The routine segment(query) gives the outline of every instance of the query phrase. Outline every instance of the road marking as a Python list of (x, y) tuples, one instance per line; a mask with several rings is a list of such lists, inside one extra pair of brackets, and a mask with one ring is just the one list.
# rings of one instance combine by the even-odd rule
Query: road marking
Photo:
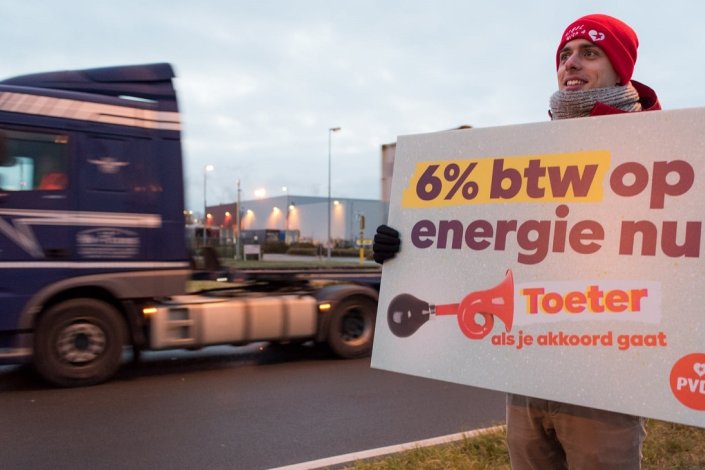
[(274, 468), (269, 470), (310, 470), (323, 468), (346, 463), (369, 459), (395, 453), (426, 447), (451, 443), (467, 438), (472, 438), (482, 434), (503, 431), (507, 426), (501, 425), (480, 429), (413, 442), (345, 454), (341, 455), (297, 464)]

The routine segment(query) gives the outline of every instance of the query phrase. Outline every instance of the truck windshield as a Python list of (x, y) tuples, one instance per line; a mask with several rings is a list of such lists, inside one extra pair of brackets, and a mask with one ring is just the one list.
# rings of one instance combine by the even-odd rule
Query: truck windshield
[(62, 190), (68, 188), (68, 169), (67, 136), (62, 135), (2, 130), (0, 134), (5, 134), (5, 154), (0, 164), (0, 191), (39, 191)]

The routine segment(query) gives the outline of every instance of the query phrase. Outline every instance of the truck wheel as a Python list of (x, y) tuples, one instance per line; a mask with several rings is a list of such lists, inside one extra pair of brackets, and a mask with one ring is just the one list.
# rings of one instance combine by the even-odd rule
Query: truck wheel
[(373, 300), (362, 297), (353, 297), (342, 301), (336, 306), (331, 315), (328, 333), (328, 343), (334, 353), (343, 358), (356, 358), (370, 355), (373, 343), (377, 305)]
[(73, 299), (54, 305), (44, 314), (38, 324), (35, 340), (35, 366), (41, 376), (53, 384), (66, 387), (92, 385), (106, 380), (114, 374), (121, 364), (123, 347), (127, 337), (126, 326), (118, 311), (112, 306), (104, 302), (92, 299)]

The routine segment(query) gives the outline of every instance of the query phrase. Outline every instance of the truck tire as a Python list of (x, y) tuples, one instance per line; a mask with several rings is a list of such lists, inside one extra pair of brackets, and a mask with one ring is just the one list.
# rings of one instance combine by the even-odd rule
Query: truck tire
[(377, 304), (371, 299), (364, 297), (352, 297), (343, 300), (337, 304), (331, 314), (328, 333), (328, 343), (333, 352), (337, 355), (344, 358), (357, 358), (371, 355), (375, 327)]
[(93, 299), (72, 299), (57, 304), (49, 308), (41, 318), (36, 329), (34, 359), (35, 367), (41, 376), (51, 383), (59, 386), (68, 387), (92, 385), (105, 381), (115, 373), (121, 364), (123, 347), (127, 337), (126, 325), (118, 311), (108, 303)]

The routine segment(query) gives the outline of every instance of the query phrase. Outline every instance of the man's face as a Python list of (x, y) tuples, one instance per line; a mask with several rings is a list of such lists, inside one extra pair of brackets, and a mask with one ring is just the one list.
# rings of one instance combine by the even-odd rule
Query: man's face
[(557, 74), (559, 90), (566, 91), (573, 91), (609, 87), (618, 84), (620, 80), (607, 56), (601, 48), (584, 39), (576, 39), (566, 43), (559, 53), (559, 66)]

